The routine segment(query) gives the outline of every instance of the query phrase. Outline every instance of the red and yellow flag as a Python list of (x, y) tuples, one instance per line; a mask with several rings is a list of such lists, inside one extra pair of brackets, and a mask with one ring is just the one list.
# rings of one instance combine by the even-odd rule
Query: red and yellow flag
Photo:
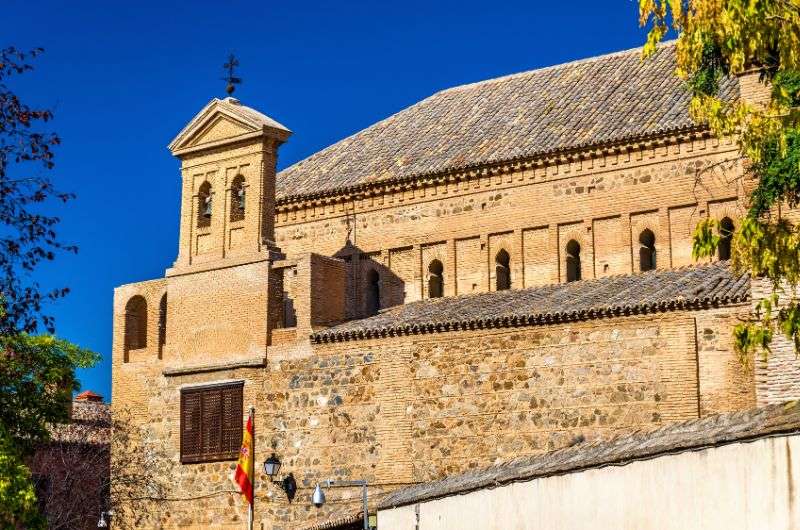
[(254, 467), (253, 464), (253, 430), (252, 415), (249, 414), (244, 434), (238, 462), (235, 473), (234, 480), (239, 486), (242, 493), (252, 506), (253, 500)]

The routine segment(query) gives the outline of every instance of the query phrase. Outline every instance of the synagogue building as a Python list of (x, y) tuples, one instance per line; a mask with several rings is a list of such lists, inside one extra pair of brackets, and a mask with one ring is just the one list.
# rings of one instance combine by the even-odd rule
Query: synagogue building
[[(758, 360), (752, 372), (744, 369), (732, 347), (731, 329), (769, 288), (730, 269), (730, 233), (746, 212), (746, 189), (736, 143), (713, 136), (687, 114), (691, 94), (675, 75), (674, 45), (668, 43), (644, 61), (639, 48), (443, 90), (278, 172), (279, 148), (296, 132), (234, 98), (211, 100), (168, 145), (180, 164), (181, 200), (178, 255), (160, 278), (119, 286), (114, 294), (113, 411), (129, 411), (141, 432), (141, 446), (153, 456), (152, 472), (170, 468), (170, 491), (155, 501), (142, 526), (192, 528), (242, 528), (248, 511), (232, 480), (248, 409), (255, 407), (256, 529), (337, 528), (337, 514), (360, 509), (360, 488), (330, 488), (326, 506), (316, 509), (308, 500), (315, 485), (327, 480), (367, 480), (371, 503), (400, 488), (575, 444), (800, 397), (800, 372), (791, 345), (777, 341), (768, 361)], [(724, 234), (715, 259), (696, 263), (692, 257), (692, 234), (699, 219), (720, 219)], [(769, 93), (754, 74), (722, 82), (722, 96), (760, 101)], [(291, 476), (298, 488), (293, 499), (260, 469), (273, 452), (282, 464), (277, 482)]]

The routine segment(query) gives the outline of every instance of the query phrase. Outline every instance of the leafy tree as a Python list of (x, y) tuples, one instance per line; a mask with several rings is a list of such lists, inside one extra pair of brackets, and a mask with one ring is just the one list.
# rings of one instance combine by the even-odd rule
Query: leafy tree
[[(97, 354), (51, 336), (30, 336), (24, 333), (0, 335), (0, 528), (45, 528), (45, 519), (40, 517), (30, 473), (24, 462), (37, 447), (49, 440), (51, 425), (69, 420), (69, 404), (72, 389), (79, 386), (74, 372), (76, 367), (88, 367), (97, 360)], [(4, 312), (3, 300), (0, 296), (0, 319)]]
[(75, 376), (75, 367), (89, 367), (99, 359), (97, 354), (74, 345), (64, 340), (47, 335), (31, 336), (24, 334), (0, 335), (0, 426), (24, 455), (30, 454), (38, 444), (49, 439), (49, 425), (67, 422), (69, 418), (69, 405), (73, 390), (79, 388), (79, 382)]
[(37, 501), (29, 470), (24, 464), (19, 452), (5, 432), (0, 426), (0, 528), (24, 528), (33, 529), (46, 528), (44, 519), (39, 513), (37, 507)]
[[(796, 350), (800, 350), (800, 305), (796, 294), (800, 276), (800, 227), (781, 214), (780, 205), (800, 206), (800, 0), (639, 0), (640, 24), (650, 28), (644, 50), (644, 56), (652, 55), (658, 43), (673, 29), (676, 33), (677, 75), (685, 79), (693, 95), (689, 111), (696, 121), (706, 123), (716, 136), (733, 138), (737, 141), (746, 179), (753, 184), (747, 215), (733, 235), (731, 264), (737, 272), (746, 271), (769, 280), (772, 286), (772, 295), (759, 303), (754, 317), (736, 326), (734, 333), (736, 349), (748, 363), (755, 351), (767, 355), (774, 333), (781, 333), (794, 342)], [(770, 88), (768, 102), (723, 99), (718, 92), (723, 77), (758, 71), (760, 81)], [(697, 258), (712, 257), (725, 233), (717, 220), (707, 219), (700, 223), (694, 234), (693, 255)]]
[(43, 52), (40, 48), (26, 53), (13, 48), (0, 49), (0, 292), (6, 301), (6, 315), (0, 319), (0, 333), (5, 334), (20, 331), (33, 333), (42, 325), (50, 332), (54, 332), (53, 319), (42, 313), (42, 302), (64, 296), (69, 290), (63, 287), (44, 292), (38, 283), (30, 280), (29, 274), (43, 261), (52, 260), (58, 251), (76, 252), (76, 247), (60, 242), (55, 231), (60, 218), (42, 213), (43, 204), (52, 199), (67, 201), (73, 198), (72, 194), (58, 192), (43, 171), (54, 167), (53, 148), (61, 142), (55, 133), (39, 131), (36, 127), (53, 119), (50, 110), (29, 107), (7, 86), (6, 81), (13, 76), (22, 74), (32, 69), (28, 61)]
[(49, 199), (69, 200), (73, 195), (58, 192), (43, 172), (53, 167), (53, 147), (60, 143), (57, 135), (38, 130), (36, 126), (52, 119), (52, 112), (27, 106), (6, 84), (6, 79), (32, 69), (27, 61), (42, 53), (39, 49), (26, 53), (12, 48), (0, 49), (0, 528), (41, 528), (45, 520), (37, 515), (36, 499), (25, 460), (33, 454), (35, 448), (49, 439), (51, 425), (69, 420), (68, 404), (72, 391), (80, 387), (75, 375), (75, 368), (92, 366), (99, 358), (96, 354), (50, 335), (34, 336), (41, 324), (51, 334), (54, 329), (53, 319), (42, 313), (44, 301), (64, 296), (68, 291), (63, 287), (45, 293), (36, 282), (31, 280), (31, 274), (42, 261), (53, 259), (58, 251), (75, 251), (75, 247), (60, 243), (54, 230), (60, 219), (42, 212)]

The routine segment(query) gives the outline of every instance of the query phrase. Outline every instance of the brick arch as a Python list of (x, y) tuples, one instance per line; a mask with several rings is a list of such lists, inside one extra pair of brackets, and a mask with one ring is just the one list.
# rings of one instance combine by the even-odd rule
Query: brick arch
[(631, 225), (631, 253), (634, 274), (642, 271), (641, 270), (640, 237), (647, 229), (654, 235), (654, 244), (656, 255), (656, 269), (663, 268), (663, 261), (659, 263), (659, 256), (667, 257), (665, 250), (669, 245), (668, 236), (657, 226), (647, 221), (640, 221)]
[(575, 241), (580, 246), (581, 264), (581, 279), (588, 279), (587, 273), (592, 265), (592, 260), (586, 259), (592, 255), (587, 252), (591, 247), (582, 228), (574, 228), (560, 235), (558, 254), (558, 265), (560, 273), (560, 278), (562, 282), (567, 282), (567, 252), (566, 248), (570, 241)]
[(658, 238), (655, 231), (649, 228), (645, 228), (639, 231), (634, 243), (637, 249), (634, 254), (638, 266), (637, 268), (639, 272), (646, 272), (658, 268), (657, 252)]
[(719, 260), (730, 259), (732, 247), (733, 234), (737, 227), (737, 219), (730, 216), (723, 215), (718, 219), (719, 223), (720, 241), (717, 250), (716, 259)]
[[(730, 219), (733, 225), (734, 230), (739, 227), (744, 214), (738, 202), (729, 201), (723, 205), (716, 208), (714, 208), (714, 212), (711, 216), (711, 206), (709, 206), (709, 217), (719, 222), (726, 218)], [(720, 261), (721, 249), (718, 247), (717, 251), (712, 259), (714, 261)]]
[[(505, 245), (500, 245), (492, 257), (492, 261), (491, 266), (494, 267), (495, 274), (494, 275), (494, 291), (507, 290), (511, 288), (513, 281), (511, 274), (512, 266), (512, 254)], [(505, 264), (500, 262), (505, 260)]]
[(125, 310), (124, 349), (125, 355), (125, 362), (128, 362), (128, 351), (133, 350), (147, 348), (147, 339), (148, 305), (146, 299), (141, 295), (135, 295), (130, 298), (126, 304)]
[(422, 263), (423, 271), (422, 269), (422, 274), (426, 281), (429, 279), (430, 275), (428, 268), (431, 263), (436, 260), (442, 263), (446, 274), (448, 261), (447, 262), (446, 250), (440, 245), (435, 245), (430, 248), (424, 257), (426, 261)]
[(426, 280), (425, 285), (427, 298), (439, 298), (444, 296), (444, 264), (438, 257), (430, 260), (426, 269)]

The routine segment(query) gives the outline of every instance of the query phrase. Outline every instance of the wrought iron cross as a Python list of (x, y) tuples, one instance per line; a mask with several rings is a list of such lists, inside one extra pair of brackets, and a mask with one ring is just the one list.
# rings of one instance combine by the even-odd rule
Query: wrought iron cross
[(233, 54), (229, 54), (228, 62), (223, 65), (223, 67), (227, 72), (227, 76), (221, 79), (227, 82), (226, 91), (229, 96), (232, 95), (235, 89), (235, 85), (242, 83), (242, 79), (234, 76), (234, 69), (240, 65), (238, 61)]

